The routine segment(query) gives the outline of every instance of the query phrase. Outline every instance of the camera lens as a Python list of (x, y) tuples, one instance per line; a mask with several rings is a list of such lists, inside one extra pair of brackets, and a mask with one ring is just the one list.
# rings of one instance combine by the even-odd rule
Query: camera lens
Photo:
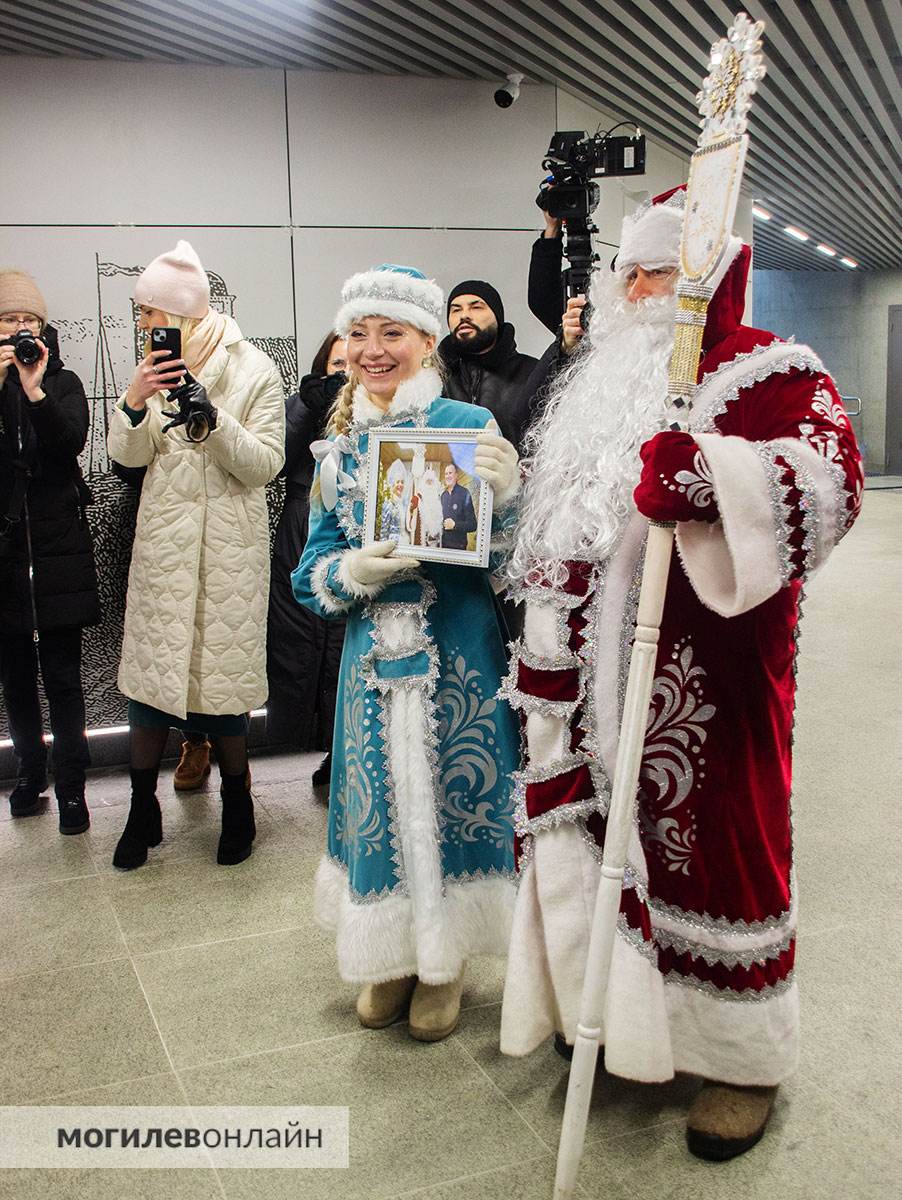
[(494, 92), (494, 101), (496, 105), (502, 108), (510, 107), (513, 103), (514, 97), (508, 88), (500, 88)]
[(14, 338), (14, 350), (15, 356), (22, 365), (29, 366), (33, 365), (41, 359), (41, 347), (32, 335), (24, 331), (20, 331)]

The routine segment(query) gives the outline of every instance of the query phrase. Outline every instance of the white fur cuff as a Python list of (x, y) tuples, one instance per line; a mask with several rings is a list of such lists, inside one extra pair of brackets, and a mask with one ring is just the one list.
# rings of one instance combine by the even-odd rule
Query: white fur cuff
[(342, 558), (348, 551), (339, 551), (320, 558), (311, 573), (310, 587), (312, 592), (325, 612), (331, 614), (344, 614), (351, 608), (353, 601), (337, 596), (329, 585), (328, 576), (330, 570), (334, 563)]

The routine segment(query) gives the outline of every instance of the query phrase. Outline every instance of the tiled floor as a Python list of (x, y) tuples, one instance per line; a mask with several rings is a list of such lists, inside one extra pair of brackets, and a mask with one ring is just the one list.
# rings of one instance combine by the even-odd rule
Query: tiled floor
[[(325, 831), (325, 813), (307, 786), (317, 756), (259, 758), (253, 765), (259, 835), (251, 860), (229, 871), (214, 865), (218, 813), (214, 790), (176, 798), (168, 774), (161, 783), (166, 839), (143, 870), (115, 873), (108, 859), (125, 818), (126, 782), (123, 772), (99, 774), (90, 781), (93, 829), (83, 837), (60, 838), (53, 811), (13, 823), (4, 804), (0, 822), (0, 1012), (0, 1103), (183, 1104), (350, 1104), (353, 1163), (348, 1171), (0, 1171), (1, 1200), (51, 1200), (70, 1196), (144, 1200), (391, 1200), (551, 1200), (554, 1156), (566, 1086), (566, 1066), (547, 1044), (525, 1061), (504, 1059), (496, 1049), (503, 964), (482, 960), (471, 965), (459, 1032), (433, 1047), (412, 1042), (402, 1025), (379, 1033), (361, 1030), (353, 1013), (354, 990), (336, 979), (331, 941), (311, 920), (312, 879)], [(869, 495), (861, 523), (809, 589), (802, 643), (794, 805), (802, 913), (799, 968), (803, 1007), (803, 1052), (799, 1074), (783, 1089), (772, 1127), (762, 1144), (739, 1161), (718, 1166), (691, 1159), (682, 1140), (683, 1113), (696, 1082), (683, 1077), (662, 1088), (635, 1085), (598, 1073), (579, 1194), (609, 1200), (772, 1200), (884, 1200), (902, 1191), (898, 1002), (900, 943), (899, 841), (902, 666), (899, 602), (902, 595), (902, 495), (887, 491)]]

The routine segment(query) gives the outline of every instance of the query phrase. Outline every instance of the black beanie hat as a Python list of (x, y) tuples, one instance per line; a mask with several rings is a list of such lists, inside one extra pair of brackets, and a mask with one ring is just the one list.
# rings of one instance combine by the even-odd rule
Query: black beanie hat
[(448, 297), (446, 309), (446, 318), (450, 311), (451, 304), (458, 296), (465, 295), (477, 296), (485, 302), (492, 311), (500, 328), (505, 322), (503, 302), (497, 290), (490, 284), (481, 280), (465, 280), (454, 287)]

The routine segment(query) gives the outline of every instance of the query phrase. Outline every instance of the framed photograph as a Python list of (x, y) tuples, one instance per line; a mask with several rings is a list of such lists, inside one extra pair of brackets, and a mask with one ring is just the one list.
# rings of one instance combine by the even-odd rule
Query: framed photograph
[(387, 540), (397, 542), (396, 554), (431, 561), (486, 567), (489, 559), (492, 510), (492, 489), (475, 474), (476, 430), (435, 429), (421, 430), (376, 427), (369, 432), (369, 465), (364, 524), (364, 544)]

